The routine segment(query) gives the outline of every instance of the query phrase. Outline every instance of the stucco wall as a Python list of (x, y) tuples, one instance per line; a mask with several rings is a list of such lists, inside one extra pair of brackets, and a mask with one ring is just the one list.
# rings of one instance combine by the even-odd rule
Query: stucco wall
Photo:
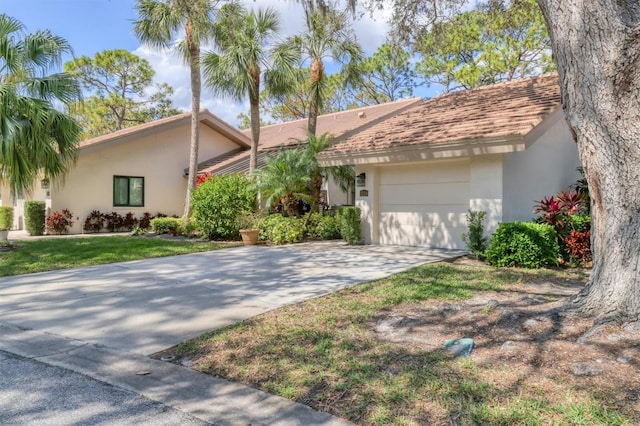
[[(84, 148), (80, 151), (77, 164), (67, 176), (63, 184), (54, 186), (52, 190), (52, 210), (68, 209), (73, 213), (75, 222), (71, 233), (82, 233), (82, 225), (89, 212), (95, 209), (104, 213), (114, 211), (122, 215), (132, 211), (139, 218), (144, 212), (182, 215), (186, 192), (186, 179), (183, 173), (189, 162), (190, 128), (187, 124), (151, 135), (128, 141), (108, 143), (103, 145)], [(144, 199), (144, 207), (113, 207), (113, 175), (132, 176), (141, 176), (145, 178)], [(199, 162), (238, 148), (236, 144), (205, 125), (200, 126)]]
[(334, 181), (332, 177), (328, 175), (328, 177), (323, 183), (323, 190), (327, 190), (327, 201), (329, 205), (343, 205), (348, 204), (348, 198), (347, 193), (342, 191)]
[[(470, 171), (470, 191), (469, 209), (476, 211), (484, 211), (486, 215), (484, 224), (486, 236), (493, 233), (503, 218), (503, 190), (502, 186), (503, 180), (503, 155), (484, 156), (472, 157)], [(467, 227), (465, 218), (465, 229)]]
[(561, 110), (557, 111), (529, 134), (526, 139), (528, 146), (527, 151), (506, 154), (504, 159), (503, 184), (503, 197), (505, 201), (503, 207), (503, 218), (504, 222), (517, 221), (527, 221), (535, 217), (533, 210), (536, 201), (566, 189), (580, 177), (576, 169), (580, 164), (577, 147), (573, 140)]

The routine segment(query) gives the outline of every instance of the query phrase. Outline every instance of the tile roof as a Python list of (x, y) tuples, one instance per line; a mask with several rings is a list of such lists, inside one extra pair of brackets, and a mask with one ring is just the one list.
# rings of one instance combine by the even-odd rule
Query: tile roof
[(456, 92), (439, 96), (407, 110), (347, 138), (319, 154), (319, 159), (327, 156), (336, 157), (342, 154), (361, 152), (374, 152), (398, 147), (451, 142), (516, 135), (524, 135), (560, 106), (560, 89), (556, 72), (539, 76), (486, 86), (475, 89)]
[[(329, 132), (337, 141), (357, 133), (367, 127), (375, 124), (411, 107), (422, 103), (421, 97), (403, 100), (322, 115), (318, 117), (316, 134), (320, 135)], [(283, 146), (293, 146), (297, 145), (306, 138), (307, 119), (298, 120), (261, 127), (259, 151), (268, 151)], [(223, 174), (235, 172), (247, 172), (249, 164), (249, 151), (247, 150), (209, 166), (199, 168), (199, 173), (206, 173)], [(263, 166), (267, 155), (258, 155), (258, 167)], [(251, 130), (247, 129), (241, 132), (251, 139)]]

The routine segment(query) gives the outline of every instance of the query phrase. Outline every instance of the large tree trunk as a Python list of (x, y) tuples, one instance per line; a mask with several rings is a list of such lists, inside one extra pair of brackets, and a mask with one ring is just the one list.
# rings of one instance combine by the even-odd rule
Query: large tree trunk
[(592, 243), (594, 265), (590, 281), (581, 293), (572, 300), (571, 307), (580, 314), (597, 316), (597, 323), (611, 322), (626, 323), (640, 321), (640, 24), (640, 7), (636, 1), (586, 0), (538, 0), (548, 24), (554, 55), (557, 62), (562, 92), (562, 103), (568, 123), (575, 136), (590, 189), (592, 206)]
[(190, 22), (186, 23), (186, 34), (187, 46), (189, 54), (190, 68), (191, 90), (192, 94), (191, 127), (190, 157), (189, 162), (189, 172), (183, 219), (186, 224), (191, 214), (191, 200), (192, 192), (195, 188), (198, 163), (199, 137), (199, 117), (200, 109), (201, 87), (200, 56), (200, 46), (194, 41)]

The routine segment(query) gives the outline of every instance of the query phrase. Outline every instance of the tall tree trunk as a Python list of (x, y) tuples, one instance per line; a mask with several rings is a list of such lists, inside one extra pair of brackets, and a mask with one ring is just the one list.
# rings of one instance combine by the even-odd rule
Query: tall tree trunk
[(260, 111), (259, 107), (260, 73), (258, 69), (257, 73), (254, 71), (252, 78), (254, 86), (254, 91), (249, 93), (250, 101), (250, 114), (252, 138), (251, 150), (250, 155), (249, 174), (251, 175), (257, 167), (257, 159), (261, 125), (260, 118)]
[(319, 211), (319, 207), (321, 195), (323, 179), (322, 173), (318, 170), (312, 177), (311, 184), (311, 189), (313, 202), (311, 206), (311, 212), (315, 213)]
[(592, 245), (594, 265), (589, 284), (571, 301), (571, 307), (580, 314), (597, 316), (597, 323), (613, 322), (624, 323), (640, 321), (640, 49), (640, 6), (634, 1), (588, 0), (538, 0), (547, 22), (552, 40), (552, 48), (557, 62), (562, 92), (562, 103), (568, 123), (575, 136), (591, 194), (592, 220)]
[(310, 67), (310, 73), (312, 93), (310, 103), (308, 123), (308, 132), (315, 136), (316, 135), (317, 119), (322, 96), (320, 88), (320, 83), (323, 77), (323, 64), (320, 58), (313, 57)]
[(200, 109), (201, 87), (200, 56), (200, 47), (194, 40), (190, 20), (186, 25), (186, 36), (190, 65), (190, 72), (192, 99), (191, 120), (191, 134), (188, 181), (183, 218), (183, 223), (187, 223), (191, 214), (191, 200), (192, 192), (195, 188), (198, 163), (199, 137), (199, 117)]

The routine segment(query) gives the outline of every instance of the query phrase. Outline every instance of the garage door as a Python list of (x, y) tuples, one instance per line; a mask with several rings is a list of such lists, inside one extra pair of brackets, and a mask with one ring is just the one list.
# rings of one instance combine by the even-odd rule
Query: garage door
[(446, 161), (413, 165), (386, 167), (380, 169), (380, 194), (379, 203), (380, 219), (379, 240), (381, 244), (418, 246), (448, 248), (465, 248), (461, 236), (466, 230), (466, 213), (469, 208), (469, 176), (470, 164), (468, 160)]

